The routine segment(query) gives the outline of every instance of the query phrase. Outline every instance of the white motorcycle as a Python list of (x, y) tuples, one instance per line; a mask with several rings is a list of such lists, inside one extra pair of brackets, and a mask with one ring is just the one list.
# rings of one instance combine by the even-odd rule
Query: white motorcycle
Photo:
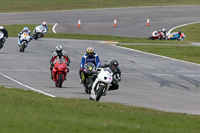
[(27, 47), (29, 42), (30, 42), (31, 38), (28, 32), (24, 32), (23, 35), (22, 33), (19, 39), (19, 43), (20, 41), (19, 45), (20, 49), (19, 50), (20, 52), (24, 52), (25, 48)]
[(97, 77), (94, 82), (92, 86), (91, 94), (90, 95), (89, 99), (92, 100), (99, 101), (102, 95), (106, 93), (108, 89), (110, 84), (112, 83), (113, 79), (113, 72), (108, 68), (97, 68), (97, 73), (98, 73)]
[(44, 26), (40, 25), (36, 27), (35, 28), (33, 32), (33, 37), (36, 41), (38, 38), (44, 37), (44, 34), (45, 30)]
[(0, 31), (0, 50), (4, 45), (5, 41), (4, 37), (4, 33)]

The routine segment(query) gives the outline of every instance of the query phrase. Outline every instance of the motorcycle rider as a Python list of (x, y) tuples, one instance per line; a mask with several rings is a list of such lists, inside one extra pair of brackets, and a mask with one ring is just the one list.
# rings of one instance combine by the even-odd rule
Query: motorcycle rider
[(85, 78), (84, 78), (82, 74), (81, 74), (83, 70), (85, 64), (89, 62), (93, 63), (96, 67), (99, 67), (101, 65), (99, 57), (94, 51), (95, 50), (91, 47), (88, 47), (86, 50), (86, 52), (82, 58), (82, 60), (80, 64), (79, 77), (80, 75), (80, 83), (84, 83)]
[(113, 74), (113, 82), (110, 84), (112, 84), (109, 88), (108, 90), (117, 90), (119, 88), (119, 84), (118, 84), (121, 80), (121, 71), (119, 67), (118, 66), (119, 64), (117, 60), (113, 59), (111, 60), (110, 60), (109, 64), (105, 64), (101, 66), (100, 67), (100, 68), (104, 68), (108, 67), (112, 70)]
[(67, 69), (68, 73), (69, 71), (70, 58), (68, 57), (68, 53), (65, 51), (64, 51), (62, 46), (61, 45), (57, 45), (55, 49), (57, 51), (52, 54), (52, 58), (50, 60), (50, 67), (51, 75), (51, 79), (53, 79), (52, 72), (54, 66), (54, 62), (57, 57), (58, 59), (61, 58), (65, 60), (66, 60), (67, 63), (65, 64), (68, 66)]
[(165, 28), (163, 28), (160, 33), (161, 33), (163, 41), (164, 40), (167, 38), (167, 32)]
[[(111, 69), (113, 73), (113, 82), (112, 80), (111, 85), (108, 89), (108, 91), (113, 90), (117, 90), (119, 88), (119, 84), (118, 84), (121, 80), (121, 71), (119, 67), (118, 66), (119, 64), (117, 60), (113, 59), (111, 60), (110, 60), (109, 64), (105, 64), (99, 67), (100, 68), (107, 68), (107, 67)], [(95, 90), (91, 90), (91, 94), (89, 99), (94, 99), (95, 96), (94, 91)], [(106, 94), (106, 92), (104, 92), (103, 96), (107, 95)]]
[(181, 31), (179, 31), (177, 36), (177, 40), (182, 41), (185, 37), (184, 33)]
[(4, 33), (4, 39), (7, 39), (8, 37), (8, 31), (2, 26), (0, 26), (0, 31)]
[(45, 29), (44, 34), (46, 34), (48, 29), (47, 23), (44, 21), (44, 23), (43, 21), (41, 25), (45, 28), (43, 29)]
[(29, 34), (30, 38), (29, 43), (32, 39), (31, 32), (28, 28), (29, 27), (24, 27), (20, 33), (18, 35), (18, 43), (20, 46), (21, 42), (20, 38), (23, 33), (26, 32)]

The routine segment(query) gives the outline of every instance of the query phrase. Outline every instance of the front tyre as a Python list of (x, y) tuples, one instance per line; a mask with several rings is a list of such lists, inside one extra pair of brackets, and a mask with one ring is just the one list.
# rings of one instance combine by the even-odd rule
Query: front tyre
[(63, 75), (64, 74), (60, 73), (58, 75), (58, 87), (61, 88), (62, 86), (63, 79)]
[(105, 87), (106, 86), (100, 85), (96, 93), (96, 101), (99, 101), (102, 95), (103, 95), (103, 91)]

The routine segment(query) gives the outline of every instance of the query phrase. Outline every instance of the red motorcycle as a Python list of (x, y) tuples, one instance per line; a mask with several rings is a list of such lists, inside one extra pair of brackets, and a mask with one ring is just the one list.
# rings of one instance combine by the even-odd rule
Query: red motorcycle
[(152, 36), (147, 39), (150, 40), (159, 40), (157, 39), (162, 40), (163, 38), (163, 37), (161, 33), (162, 32), (157, 31), (153, 31), (155, 32), (152, 32)]
[(66, 63), (68, 62), (64, 61), (55, 61), (54, 67), (52, 72), (54, 83), (55, 81), (55, 86), (61, 88), (62, 86), (62, 82), (63, 84), (64, 80), (66, 80), (67, 72), (68, 74), (67, 64)]

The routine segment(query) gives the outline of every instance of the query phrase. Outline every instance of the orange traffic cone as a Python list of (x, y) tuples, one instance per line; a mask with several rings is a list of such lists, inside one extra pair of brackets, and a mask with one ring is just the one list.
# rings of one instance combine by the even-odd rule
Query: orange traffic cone
[(78, 26), (76, 27), (81, 28), (81, 22), (79, 18), (78, 22)]
[(117, 27), (117, 19), (115, 17), (113, 26), (116, 27)]
[(147, 17), (147, 24), (145, 25), (149, 26), (150, 25), (149, 22), (149, 17)]

